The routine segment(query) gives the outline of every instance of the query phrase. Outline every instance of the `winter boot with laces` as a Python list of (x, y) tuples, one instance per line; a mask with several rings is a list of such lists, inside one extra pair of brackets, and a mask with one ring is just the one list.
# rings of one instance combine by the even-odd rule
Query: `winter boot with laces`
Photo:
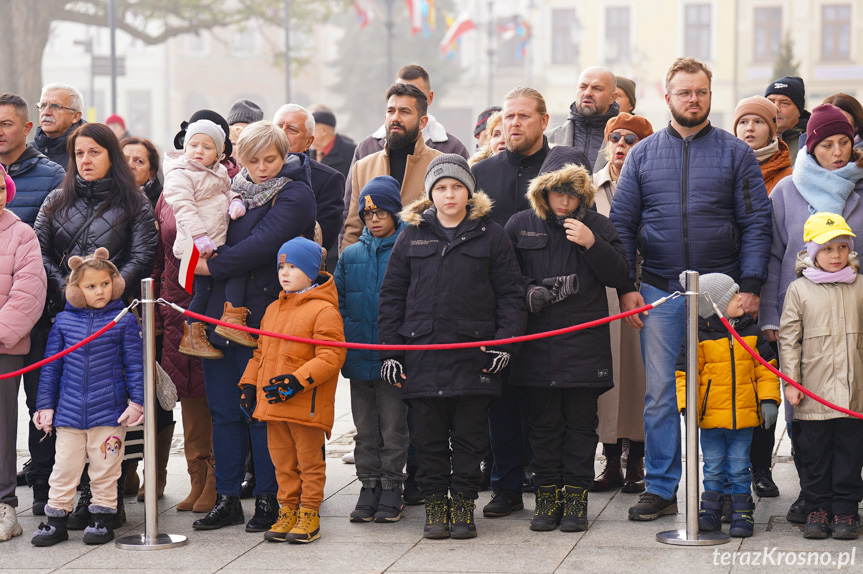
[(279, 511), (279, 516), (277, 521), (264, 535), (265, 540), (276, 542), (285, 542), (288, 533), (296, 526), (298, 519), (298, 510), (286, 506), (282, 506)]
[(530, 524), (530, 530), (535, 531), (551, 531), (555, 530), (561, 519), (563, 510), (562, 506), (562, 502), (559, 498), (559, 488), (555, 485), (537, 487), (535, 513)]
[(701, 502), (698, 519), (698, 529), (702, 532), (710, 532), (721, 531), (723, 504), (723, 494), (718, 491), (704, 491), (701, 496)]
[[(219, 325), (215, 327), (215, 333), (232, 342), (249, 347), (257, 347), (257, 341), (250, 333), (236, 329), (233, 329)], [(221, 321), (244, 327), (247, 327), (246, 318), (250, 312), (248, 308), (244, 307), (234, 307), (230, 302), (225, 302), (224, 309)]]
[(370, 522), (374, 520), (378, 507), (381, 494), (381, 487), (380, 483), (376, 483), (374, 487), (362, 487), (356, 505), (349, 518), (351, 522)]
[(107, 507), (91, 504), (89, 508), (91, 518), (89, 524), (84, 530), (83, 543), (90, 545), (99, 545), (104, 544), (114, 539), (113, 521), (115, 510)]
[(82, 482), (79, 488), (79, 500), (74, 510), (68, 516), (67, 526), (68, 530), (84, 530), (90, 522), (90, 514), (89, 507), (92, 501), (92, 497), (89, 482)]
[(206, 327), (203, 322), (197, 321), (190, 324), (184, 322), (184, 331), (179, 348), (179, 352), (189, 356), (197, 357), (205, 359), (220, 359), (224, 357), (223, 353), (211, 345), (205, 333)]
[(591, 492), (602, 492), (622, 487), (624, 483), (624, 477), (621, 465), (621, 456), (607, 456), (605, 468), (600, 475), (596, 477), (591, 488)]
[(732, 501), (731, 506), (732, 516), (732, 520), (729, 532), (731, 537), (741, 538), (753, 536), (754, 528), (754, 520), (753, 516), (755, 505), (752, 497), (747, 494), (732, 494)]
[(854, 540), (858, 539), (858, 534), (856, 516), (851, 514), (847, 514), (841, 515), (837, 514), (833, 516), (832, 527), (832, 538), (840, 540)]
[(473, 498), (459, 492), (453, 495), (450, 504), (450, 513), (451, 517), (450, 536), (454, 539), (468, 539), (477, 537), (476, 524), (474, 518), (474, 510), (475, 506)]
[(830, 535), (831, 529), (831, 518), (827, 511), (823, 508), (818, 508), (808, 514), (807, 520), (803, 530), (804, 538), (811, 539), (825, 539)]
[(298, 513), (298, 518), (294, 528), (290, 530), (286, 536), (287, 540), (292, 543), (309, 543), (320, 538), (320, 521), (319, 512), (311, 509), (300, 506)]
[(445, 493), (436, 493), (425, 496), (425, 503), (426, 519), (423, 531), (423, 537), (429, 539), (441, 539), (450, 537), (450, 532), (448, 526), (448, 499)]
[(67, 521), (68, 516), (66, 511), (58, 510), (46, 505), (44, 508), (47, 519), (47, 523), (40, 523), (32, 538), (32, 544), (39, 547), (45, 547), (52, 546), (60, 542), (68, 540)]
[(587, 490), (583, 488), (571, 486), (566, 486), (562, 489), (563, 499), (563, 512), (560, 523), (560, 530), (564, 532), (575, 532), (586, 531), (588, 528), (587, 509), (588, 510)]

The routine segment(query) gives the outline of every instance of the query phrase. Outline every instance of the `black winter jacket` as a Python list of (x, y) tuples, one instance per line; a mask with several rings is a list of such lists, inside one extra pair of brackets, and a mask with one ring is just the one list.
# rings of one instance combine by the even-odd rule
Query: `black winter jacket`
[(569, 117), (564, 123), (547, 133), (549, 144), (571, 146), (583, 152), (588, 159), (595, 173), (602, 169), (607, 163), (607, 157), (600, 151), (605, 149), (605, 128), (608, 121), (619, 114), (619, 104), (613, 102), (608, 111), (603, 114), (586, 116), (577, 112), (574, 102), (571, 106)]
[(311, 186), (315, 196), (316, 204), (316, 220), (320, 225), (323, 238), (323, 247), (329, 250), (335, 249), (338, 236), (343, 224), (342, 215), (344, 211), (344, 206), (343, 202), (345, 186), (345, 179), (341, 173), (327, 165), (310, 159), (311, 179)]
[(523, 156), (507, 150), (474, 164), (471, 170), (476, 181), (476, 188), (482, 190), (493, 200), (494, 204), (491, 214), (491, 219), (503, 227), (514, 213), (531, 208), (526, 193), (531, 180), (537, 176), (549, 150), (548, 142), (544, 136), (542, 148), (531, 156)]
[(60, 186), (65, 176), (65, 171), (61, 165), (56, 164), (32, 147), (28, 147), (14, 163), (4, 167), (15, 183), (16, 192), (12, 202), (7, 204), (7, 208), (32, 227), (42, 204), (49, 193)]
[(36, 219), (35, 228), (40, 244), (48, 279), (46, 310), (51, 317), (65, 307), (65, 278), (69, 273), (68, 260), (72, 255), (86, 256), (94, 252), (97, 247), (104, 247), (110, 252), (110, 259), (117, 267), (126, 284), (125, 296), (140, 292), (140, 280), (150, 277), (155, 260), (157, 247), (157, 231), (153, 209), (148, 201), (144, 201), (140, 210), (126, 218), (121, 225), (116, 224), (123, 216), (119, 209), (111, 209), (94, 219), (87, 231), (81, 234), (73, 246), (70, 242), (84, 223), (100, 208), (112, 190), (112, 179), (106, 179), (89, 182), (79, 179), (76, 188), (77, 200), (67, 211), (54, 214), (50, 221), (46, 214), (46, 207), (59, 199), (63, 189), (53, 190), (46, 199)]
[[(580, 166), (569, 165), (559, 170), (543, 174), (532, 181), (528, 194), (532, 209), (518, 213), (511, 218), (505, 229), (514, 246), (526, 283), (540, 285), (547, 278), (576, 274), (579, 280), (578, 292), (559, 302), (546, 307), (538, 313), (529, 313), (527, 333), (545, 332), (599, 319), (608, 316), (608, 305), (605, 287), (618, 288), (628, 283), (629, 265), (624, 253), (623, 246), (612, 223), (604, 216), (588, 208), (593, 202), (594, 188), (590, 183), (589, 172)], [(609, 325), (600, 326), (559, 336), (525, 342), (513, 363), (509, 384), (520, 386), (563, 388), (577, 388), (592, 387), (607, 390), (613, 386), (612, 360)], [(596, 238), (589, 250), (568, 240), (564, 229), (548, 205), (547, 191), (562, 186), (584, 190), (579, 197), (581, 202), (574, 216), (591, 230)]]
[(86, 123), (83, 119), (71, 125), (61, 136), (53, 138), (50, 137), (42, 131), (41, 127), (37, 127), (33, 141), (30, 145), (66, 170), (68, 169), (69, 154), (66, 147), (68, 137), (79, 127)]
[[(513, 249), (502, 228), (487, 217), (492, 201), (478, 190), (468, 202), (468, 216), (458, 227), (453, 241), (449, 241), (439, 227), (432, 202), (426, 199), (416, 200), (401, 213), (401, 219), (408, 224), (395, 243), (384, 278), (379, 299), (378, 340), (383, 344), (421, 344), (479, 341), (506, 338), (523, 334), (526, 322), (526, 308), (523, 285)], [(396, 358), (403, 362), (407, 379), (402, 388), (404, 398), (447, 397), (466, 395), (499, 395), (501, 391), (500, 375), (481, 372), (490, 362), (489, 355), (476, 348), (458, 350), (430, 351), (383, 351), (378, 354), (381, 360)]]
[(357, 144), (351, 139), (340, 134), (336, 134), (334, 143), (330, 151), (321, 161), (317, 157), (313, 158), (321, 163), (330, 167), (341, 173), (343, 177), (347, 178), (351, 167), (353, 157)]

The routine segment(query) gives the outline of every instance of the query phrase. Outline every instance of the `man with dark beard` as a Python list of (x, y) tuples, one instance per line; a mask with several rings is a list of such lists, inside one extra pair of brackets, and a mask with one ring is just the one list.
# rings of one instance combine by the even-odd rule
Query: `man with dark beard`
[(572, 146), (586, 155), (589, 162), (588, 170), (592, 168), (594, 173), (602, 169), (607, 162), (605, 128), (608, 121), (617, 116), (620, 110), (616, 100), (616, 76), (607, 69), (597, 66), (585, 68), (578, 78), (575, 101), (571, 104), (569, 117), (564, 123), (550, 131), (547, 136), (550, 145)]
[[(387, 107), (385, 116), (386, 142), (384, 149), (365, 157), (353, 165), (351, 172), (351, 187), (355, 190), (362, 190), (367, 182), (376, 176), (389, 175), (398, 181), (401, 187), (402, 204), (407, 205), (425, 194), (424, 180), (428, 164), (442, 152), (428, 147), (420, 135), (427, 122), (427, 109), (428, 101), (424, 93), (414, 85), (406, 83), (394, 83), (386, 93)], [(358, 241), (364, 225), (359, 217), (358, 194), (352, 194), (344, 226), (344, 232), (339, 251)]]
[[(679, 279), (683, 270), (728, 274), (740, 287), (745, 312), (757, 318), (761, 285), (766, 279), (772, 236), (771, 209), (755, 154), (743, 141), (709, 124), (712, 74), (705, 64), (693, 58), (679, 58), (666, 74), (666, 101), (673, 118), (667, 128), (640, 141), (631, 151), (621, 171), (610, 216), (617, 229), (630, 262), (632, 284), (619, 290), (622, 311), (632, 310), (683, 289)], [(675, 389), (675, 361), (681, 347), (685, 331), (684, 298), (680, 297), (648, 312), (625, 319), (630, 326), (639, 330), (646, 373), (646, 391), (644, 417), (646, 490), (629, 510), (629, 520), (649, 520), (677, 512), (676, 494), (681, 474), (681, 441)], [(640, 292), (634, 287), (636, 250), (642, 255)]]

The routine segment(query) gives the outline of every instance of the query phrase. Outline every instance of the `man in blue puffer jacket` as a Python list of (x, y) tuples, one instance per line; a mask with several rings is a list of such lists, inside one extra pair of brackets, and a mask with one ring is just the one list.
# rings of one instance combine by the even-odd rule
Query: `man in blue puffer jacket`
[[(620, 291), (622, 311), (631, 310), (683, 289), (677, 278), (683, 270), (730, 275), (740, 286), (746, 313), (757, 317), (760, 288), (766, 277), (772, 236), (771, 209), (758, 163), (751, 149), (728, 133), (712, 127), (709, 122), (712, 74), (705, 64), (691, 58), (678, 58), (666, 75), (666, 101), (673, 117), (669, 127), (643, 140), (632, 149), (623, 167), (610, 213), (631, 263), (632, 284)], [(629, 511), (630, 520), (649, 520), (677, 512), (676, 493), (681, 474), (680, 425), (675, 400), (675, 360), (685, 333), (684, 298), (677, 298), (643, 315), (626, 318), (629, 325), (641, 331), (642, 354), (647, 375), (644, 418), (646, 439), (645, 456), (646, 491)], [(637, 250), (643, 257), (640, 292), (635, 289), (635, 263)]]

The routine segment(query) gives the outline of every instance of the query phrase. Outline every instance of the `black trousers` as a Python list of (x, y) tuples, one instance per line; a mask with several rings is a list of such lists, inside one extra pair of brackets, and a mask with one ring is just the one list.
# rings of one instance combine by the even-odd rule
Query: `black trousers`
[(415, 446), (418, 466), (416, 477), (417, 484), (425, 496), (449, 492), (458, 493), (476, 500), (482, 477), (480, 463), (489, 447), (488, 428), (488, 410), (495, 397), (484, 395), (431, 398), (415, 398), (408, 401), (413, 411), (413, 431), (410, 442)]
[(598, 438), (596, 431), (598, 425), (597, 400), (602, 390), (589, 388), (566, 388), (522, 387), (527, 401), (529, 416), (529, 436), (533, 454), (534, 485), (539, 486), (573, 486), (589, 489), (592, 485), (594, 477), (594, 461)]
[(806, 504), (807, 513), (822, 508), (833, 514), (842, 515), (856, 515), (859, 502), (863, 499), (863, 479), (860, 474), (863, 467), (863, 420), (848, 418), (838, 418), (820, 421), (796, 421), (799, 432), (797, 438), (801, 488)]
[(775, 424), (766, 430), (761, 425), (754, 427), (752, 441), (750, 451), (750, 462), (753, 471), (760, 470), (769, 470), (772, 463), (772, 455), (775, 444), (775, 431), (776, 427)]
[[(56, 431), (46, 436), (44, 432), (37, 429), (32, 421), (32, 417), (36, 410), (38, 387), (41, 369), (37, 369), (23, 374), (23, 379), (26, 401), (30, 417), (28, 425), (28, 446), (31, 458), (31, 462), (26, 475), (28, 484), (32, 486), (36, 481), (47, 482), (53, 469), (55, 452)], [(30, 365), (45, 358), (45, 354), (50, 325), (44, 326), (40, 324), (31, 333), (31, 348), (24, 361), (25, 366)]]

